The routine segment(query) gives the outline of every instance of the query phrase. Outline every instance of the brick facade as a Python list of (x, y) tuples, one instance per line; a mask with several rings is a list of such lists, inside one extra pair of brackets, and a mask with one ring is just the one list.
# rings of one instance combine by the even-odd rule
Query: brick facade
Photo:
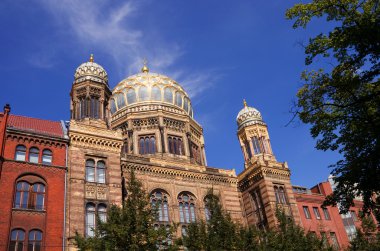
[[(0, 250), (8, 250), (10, 243), (10, 234), (12, 230), (19, 229), (24, 231), (25, 235), (23, 243), (25, 251), (28, 243), (28, 234), (33, 230), (37, 230), (42, 232), (41, 250), (61, 250), (64, 238), (64, 226), (63, 224), (64, 218), (65, 184), (66, 164), (66, 158), (67, 140), (62, 137), (55, 137), (47, 135), (42, 131), (31, 131), (14, 127), (11, 121), (9, 121), (6, 131), (4, 152), (0, 183), (0, 222)], [(30, 189), (27, 197), (26, 204), (19, 206), (16, 205), (16, 186), (18, 182), (25, 182), (31, 185), (36, 184), (43, 184), (45, 188), (44, 197), (44, 202), (37, 207), (33, 206), (37, 202)], [(16, 149), (18, 145), (26, 146), (25, 161), (15, 161)], [(42, 153), (44, 149), (49, 149), (52, 153), (52, 164), (42, 164)], [(29, 160), (31, 146), (39, 149), (38, 163), (31, 163)], [(55, 126), (60, 126), (60, 122), (56, 122)], [(23, 121), (23, 116), (16, 119)], [(45, 123), (55, 123), (50, 121), (45, 121)]]

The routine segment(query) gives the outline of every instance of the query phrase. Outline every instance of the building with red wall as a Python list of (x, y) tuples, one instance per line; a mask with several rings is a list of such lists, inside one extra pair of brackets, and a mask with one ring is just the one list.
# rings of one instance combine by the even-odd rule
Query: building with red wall
[(0, 202), (0, 250), (26, 250), (26, 246), (30, 250), (62, 250), (64, 235), (64, 222), (66, 162), (66, 154), (68, 142), (63, 124), (59, 122), (38, 119), (15, 115), (9, 115), (9, 107), (6, 107), (0, 117), (0, 141), (1, 150)]
[(325, 207), (322, 207), (325, 197), (333, 192), (332, 186), (329, 181), (325, 181), (318, 184), (310, 189), (298, 186), (293, 186), (295, 197), (300, 214), (303, 227), (304, 227), (305, 231), (313, 233), (337, 247), (343, 249), (349, 245), (349, 241), (355, 237), (356, 229), (361, 227), (361, 222), (358, 216), (360, 211), (363, 206), (363, 202), (359, 200), (354, 200), (355, 206), (351, 208), (347, 214), (339, 214), (338, 208), (329, 206)]

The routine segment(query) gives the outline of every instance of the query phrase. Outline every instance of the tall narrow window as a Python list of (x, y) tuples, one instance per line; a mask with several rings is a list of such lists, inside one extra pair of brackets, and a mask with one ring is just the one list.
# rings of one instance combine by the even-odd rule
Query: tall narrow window
[(94, 236), (95, 220), (95, 205), (91, 203), (88, 203), (86, 206), (86, 235), (92, 237)]
[(169, 220), (169, 212), (168, 201), (168, 197), (167, 193), (161, 190), (156, 190), (152, 192), (150, 198), (152, 207), (157, 210), (156, 220), (160, 222), (168, 222)]
[(102, 161), (98, 161), (97, 163), (97, 167), (96, 171), (97, 181), (99, 183), (103, 183), (104, 185), (105, 181), (105, 169), (106, 167), (104, 162)]
[(284, 188), (281, 186), (274, 186), (274, 187), (276, 202), (282, 204), (287, 204), (287, 201)]
[(331, 220), (331, 217), (330, 216), (327, 208), (322, 208), (324, 216), (326, 220)]
[(219, 199), (218, 197), (212, 194), (208, 194), (204, 199), (205, 211), (205, 217), (206, 221), (209, 221), (211, 217), (211, 213), (209, 203), (217, 202)]
[(151, 92), (151, 96), (152, 100), (159, 101), (161, 100), (161, 89), (157, 86), (153, 86)]
[(106, 205), (103, 204), (99, 204), (98, 207), (98, 214), (100, 221), (105, 222), (106, 222), (107, 216), (107, 209)]
[(319, 210), (317, 207), (313, 207), (313, 211), (316, 218), (316, 219), (320, 220), (321, 218)]
[(261, 144), (263, 147), (262, 146), (263, 152), (264, 152), (268, 154), (270, 154), (269, 142), (268, 141), (265, 137), (261, 137), (260, 140), (261, 140)]
[(308, 206), (303, 206), (303, 208), (304, 214), (306, 219), (311, 219), (311, 216)]
[(118, 93), (117, 95), (116, 93), (117, 104), (118, 110), (122, 108), (126, 105), (125, 100), (124, 93)]
[(33, 230), (29, 232), (28, 245), (28, 251), (39, 251), (41, 250), (42, 238), (42, 232), (39, 230)]
[(132, 104), (136, 102), (136, 94), (134, 89), (128, 89), (127, 94), (127, 100), (128, 104)]
[(194, 196), (189, 193), (185, 192), (183, 193), (181, 193), (178, 197), (179, 208), (180, 216), (180, 222), (182, 223), (186, 223), (195, 222), (196, 218), (195, 211), (195, 200)]
[(245, 141), (244, 143), (246, 152), (248, 156), (249, 160), (252, 156), (252, 154), (249, 143), (247, 142), (249, 141)]
[(330, 238), (332, 243), (332, 247), (333, 246), (335, 250), (338, 250), (339, 249), (339, 245), (336, 234), (334, 233), (336, 232), (330, 232)]
[(267, 224), (266, 216), (265, 211), (259, 189), (257, 189), (251, 192), (252, 205), (254, 213), (257, 219), (257, 225), (259, 229), (260, 229), (264, 228)]
[(173, 103), (173, 92), (172, 88), (168, 87), (167, 86), (164, 90), (164, 101), (166, 102)]
[(46, 165), (51, 165), (52, 163), (52, 151), (48, 149), (44, 149), (43, 151), (42, 158), (42, 163)]
[(91, 182), (95, 182), (95, 164), (94, 160), (90, 159), (86, 161), (86, 181)]
[(113, 99), (111, 99), (110, 109), (112, 114), (115, 113), (117, 109), (116, 108), (115, 100)]
[(23, 251), (24, 246), (25, 234), (24, 230), (20, 229), (14, 229), (16, 230), (12, 230), (11, 235), (9, 246), (9, 251)]
[(176, 92), (175, 100), (175, 104), (178, 106), (182, 108), (182, 95), (178, 92)]
[(324, 232), (320, 232), (322, 241), (323, 247), (327, 247), (328, 242), (326, 233)]
[(280, 186), (282, 187), (279, 187), (279, 194), (280, 202), (283, 204), (287, 204), (287, 201), (285, 193), (284, 187)]
[(149, 99), (148, 92), (148, 90), (146, 86), (141, 86), (139, 89), (139, 101), (145, 101)]
[(26, 147), (23, 145), (19, 145), (16, 147), (15, 160), (20, 161), (25, 161), (26, 157)]
[(254, 154), (260, 154), (261, 152), (259, 140), (256, 136), (252, 138), (252, 142), (254, 151)]
[(92, 96), (90, 100), (90, 117), (95, 119), (99, 118), (99, 98), (97, 97)]
[(36, 163), (40, 162), (39, 161), (39, 149), (35, 147), (31, 147), (33, 148), (30, 148), (29, 153), (29, 162)]
[(29, 206), (29, 196), (30, 184), (24, 181), (21, 181), (17, 183), (16, 188), (16, 194), (15, 199), (14, 208), (28, 208)]
[(191, 147), (191, 155), (194, 159), (196, 162), (196, 163), (200, 164), (202, 163), (201, 160), (201, 153), (199, 147), (195, 143), (191, 142), (190, 141)]
[(44, 185), (40, 183), (37, 183), (33, 185), (32, 196), (32, 201), (31, 206), (34, 208), (32, 209), (40, 210), (44, 210), (45, 192), (45, 185)]

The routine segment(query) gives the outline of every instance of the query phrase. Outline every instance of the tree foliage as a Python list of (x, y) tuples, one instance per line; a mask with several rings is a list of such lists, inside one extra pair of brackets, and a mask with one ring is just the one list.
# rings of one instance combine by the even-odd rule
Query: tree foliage
[(156, 208), (152, 208), (148, 196), (143, 189), (141, 183), (136, 178), (132, 169), (127, 187), (128, 195), (122, 207), (116, 205), (112, 205), (107, 212), (107, 221), (103, 222), (98, 218), (96, 227), (94, 230), (94, 237), (86, 237), (81, 236), (77, 233), (75, 240), (77, 245), (80, 250), (144, 250), (176, 250), (177, 248), (173, 240), (174, 236), (175, 226), (168, 228), (165, 226), (157, 227), (155, 223), (157, 212)]
[(209, 212), (209, 217), (208, 221), (199, 221), (189, 224), (187, 228), (186, 234), (183, 238), (183, 243), (187, 250), (192, 251), (198, 250), (211, 251), (217, 250), (224, 251), (230, 250), (249, 251), (274, 251), (285, 250), (296, 251), (333, 250), (329, 245), (310, 233), (305, 233), (303, 229), (295, 223), (280, 210), (277, 211), (278, 226), (272, 229), (260, 230), (252, 226), (248, 227), (243, 226), (238, 223), (233, 222), (228, 212), (224, 211), (219, 201), (219, 197), (215, 195), (211, 191), (208, 195), (208, 199), (206, 202), (206, 207)]
[(350, 246), (347, 251), (375, 251), (380, 250), (380, 233), (376, 230), (376, 226), (374, 222), (371, 217), (372, 216), (365, 216), (361, 218), (362, 224), (362, 229), (357, 229), (357, 233), (355, 239), (350, 242)]
[(306, 64), (310, 66), (317, 57), (327, 59), (333, 66), (328, 64), (322, 69), (303, 72), (301, 78), (305, 84), (299, 89), (297, 95), (296, 112), (302, 122), (311, 124), (311, 135), (317, 139), (316, 148), (322, 150), (338, 150), (342, 155), (342, 159), (332, 165), (337, 187), (333, 194), (329, 196), (326, 202), (333, 205), (339, 202), (341, 212), (346, 212), (353, 203), (354, 196), (362, 196), (364, 203), (364, 211), (375, 210), (380, 204), (373, 195), (380, 193), (380, 82), (379, 78), (380, 68), (380, 17), (379, 0), (313, 0), (313, 2), (296, 4), (286, 12), (286, 18), (294, 20), (294, 28), (301, 27), (305, 28), (313, 18), (325, 18), (335, 28), (310, 39), (305, 49), (306, 59)]

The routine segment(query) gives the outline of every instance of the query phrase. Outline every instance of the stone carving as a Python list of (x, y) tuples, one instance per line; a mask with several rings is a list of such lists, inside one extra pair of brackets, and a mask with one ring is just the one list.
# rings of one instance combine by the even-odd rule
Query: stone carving
[(163, 120), (166, 127), (176, 131), (183, 132), (185, 131), (185, 122), (172, 119), (166, 118), (163, 119)]

